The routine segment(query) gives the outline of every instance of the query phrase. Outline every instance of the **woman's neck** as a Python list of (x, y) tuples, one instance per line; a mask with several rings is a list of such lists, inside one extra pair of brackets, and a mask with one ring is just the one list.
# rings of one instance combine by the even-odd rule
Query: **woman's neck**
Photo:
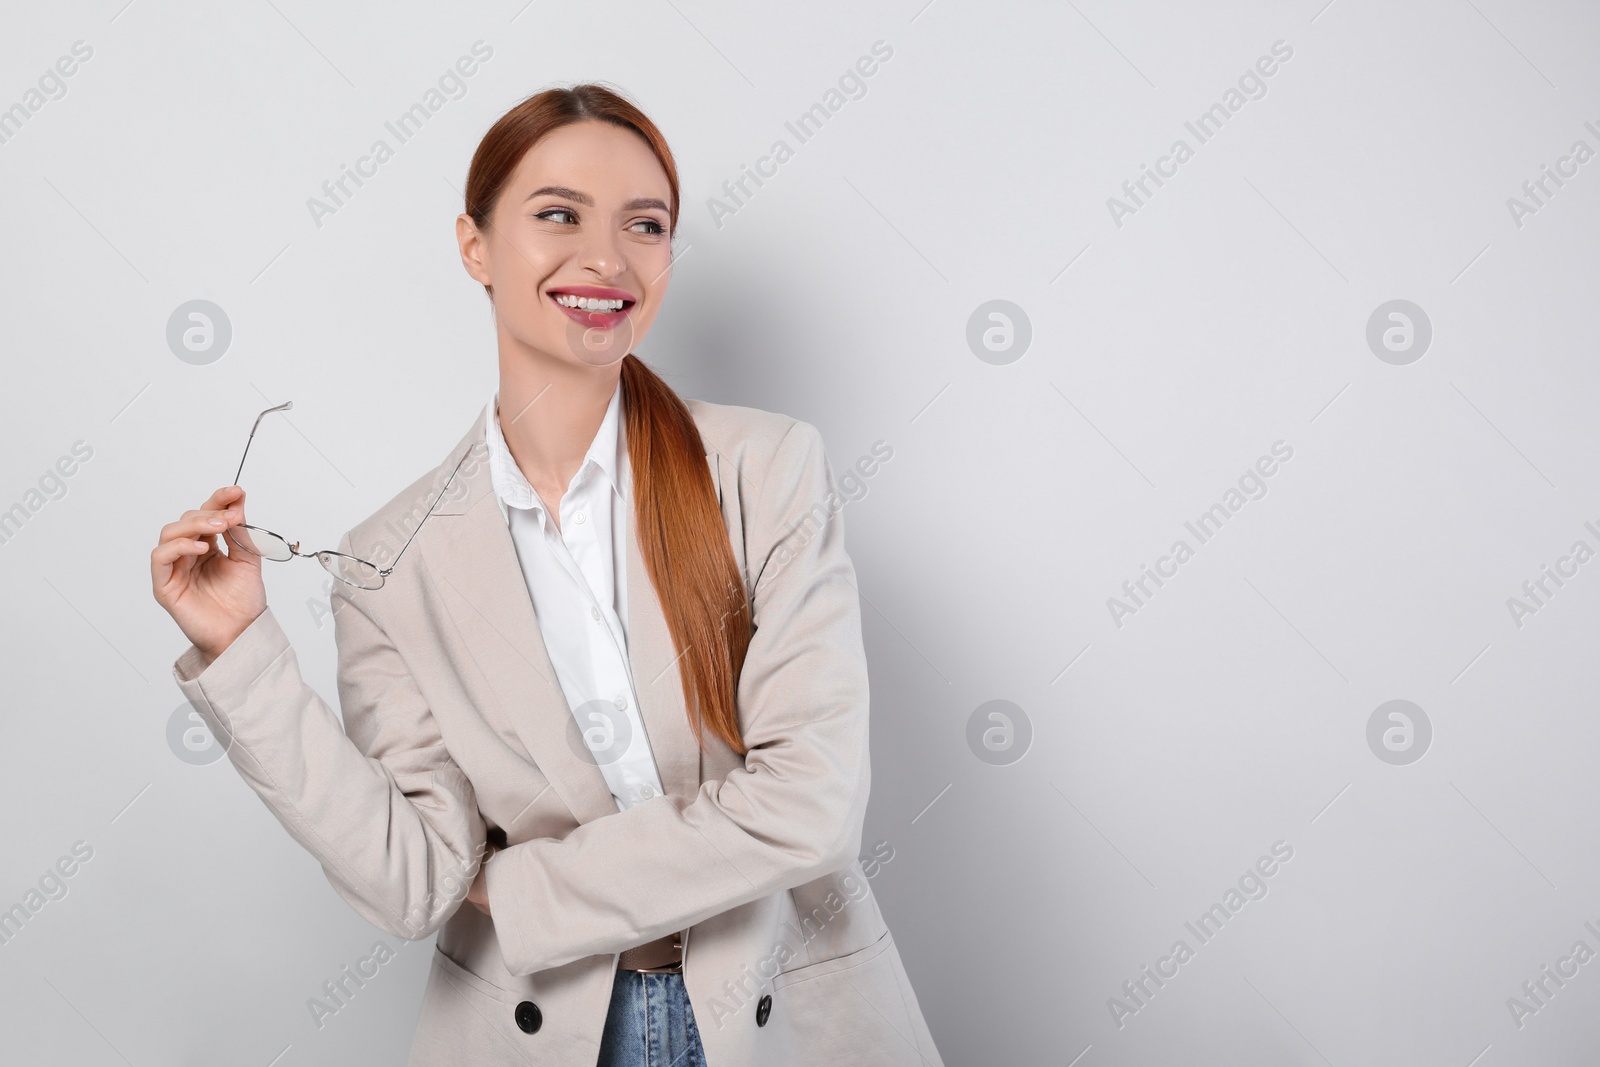
[(607, 368), (579, 368), (549, 360), (502, 358), (498, 391), (500, 428), (515, 462), (550, 510), (558, 509), (561, 497), (582, 464), (618, 385), (620, 363)]

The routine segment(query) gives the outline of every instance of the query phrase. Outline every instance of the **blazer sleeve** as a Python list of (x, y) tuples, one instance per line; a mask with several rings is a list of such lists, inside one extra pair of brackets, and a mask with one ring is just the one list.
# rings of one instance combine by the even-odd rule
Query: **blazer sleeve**
[(561, 838), (539, 838), (501, 849), (486, 863), (487, 895), (505, 962), (511, 974), (525, 975), (593, 954), (613, 952), (680, 930), (731, 908), (848, 866), (860, 850), (870, 783), (868, 747), (868, 681), (854, 568), (845, 550), (841, 505), (819, 431), (796, 421), (777, 446), (748, 517), (747, 560), (760, 568), (752, 593), (753, 634), (736, 692), (747, 751), (744, 762), (721, 781), (705, 782), (694, 797), (660, 796), (579, 826)]
[[(380, 627), (355, 603), (342, 583), (334, 582), (332, 606), (339, 657), (338, 686), (344, 722), (302, 678), (295, 653), (269, 607), (209, 667), (193, 645), (174, 663), (174, 678), (240, 774), (292, 836), (318, 860), (335, 890), (368, 921), (395, 936), (418, 941), (442, 926), (466, 897), (486, 847), (486, 831), (470, 782), (448, 754), (432, 714), (399, 655)], [(350, 551), (347, 534), (340, 550)]]

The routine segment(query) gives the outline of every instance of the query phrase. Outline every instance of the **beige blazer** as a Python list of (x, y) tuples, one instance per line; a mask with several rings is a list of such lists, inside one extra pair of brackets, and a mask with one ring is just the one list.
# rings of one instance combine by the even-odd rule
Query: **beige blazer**
[[(859, 860), (869, 788), (869, 690), (854, 569), (847, 555), (837, 487), (816, 427), (769, 411), (690, 400), (756, 627), (736, 694), (748, 754), (742, 758), (708, 732), (709, 751), (699, 753), (689, 726), (671, 639), (631, 521), (627, 562), (629, 659), (665, 794), (619, 812), (556, 681), (507, 528), (492, 494), (482, 414), (441, 464), (345, 535), (340, 549), (387, 565), (462, 459), (455, 481), (380, 590), (333, 585), (340, 716), (302, 679), (295, 654), (270, 607), (208, 668), (192, 646), (174, 664), (174, 677), (242, 776), (293, 836), (318, 859), (335, 890), (374, 926), (411, 941), (439, 934), (409, 1062), (414, 1067), (595, 1064), (620, 950), (686, 929), (683, 976), (710, 1067), (943, 1066), (901, 960)], [(464, 900), (487, 846), (501, 841), (486, 876), (492, 918)]]

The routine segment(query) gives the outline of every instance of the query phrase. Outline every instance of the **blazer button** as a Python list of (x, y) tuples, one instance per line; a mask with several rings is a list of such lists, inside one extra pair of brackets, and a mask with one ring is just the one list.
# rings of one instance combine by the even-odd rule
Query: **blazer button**
[(521, 1030), (530, 1034), (537, 1032), (542, 1024), (542, 1014), (537, 1005), (530, 1001), (523, 1001), (517, 1005), (514, 1015), (516, 1023)]
[(758, 1026), (764, 1026), (769, 1016), (772, 1003), (772, 999), (770, 995), (764, 995), (759, 999), (755, 1017)]

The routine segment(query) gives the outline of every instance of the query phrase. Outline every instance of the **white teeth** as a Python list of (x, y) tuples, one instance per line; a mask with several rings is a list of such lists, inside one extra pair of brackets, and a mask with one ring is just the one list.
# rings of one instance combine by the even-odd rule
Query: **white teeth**
[(591, 311), (610, 312), (620, 311), (624, 305), (625, 301), (618, 299), (600, 299), (579, 297), (568, 294), (560, 293), (554, 295), (554, 299), (563, 306), (571, 308)]

